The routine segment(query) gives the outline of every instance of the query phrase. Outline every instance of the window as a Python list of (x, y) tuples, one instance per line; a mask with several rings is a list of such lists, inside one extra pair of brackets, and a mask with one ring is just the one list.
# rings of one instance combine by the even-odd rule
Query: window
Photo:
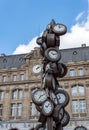
[(18, 99), (22, 99), (23, 95), (23, 90), (19, 89), (18, 92)]
[(2, 91), (0, 91), (0, 100), (3, 100), (4, 98), (4, 92)]
[(72, 101), (72, 113), (78, 113), (78, 102), (79, 101), (76, 100)]
[(77, 86), (73, 86), (72, 89), (72, 96), (76, 96), (77, 94)]
[(11, 104), (11, 115), (13, 118), (16, 114), (16, 104)]
[(79, 104), (80, 102), (79, 106), (80, 104), (80, 113), (86, 113), (86, 101), (84, 100), (80, 100)]
[(32, 101), (30, 104), (30, 116), (38, 116), (38, 112), (39, 113), (36, 109), (35, 105)]
[(12, 99), (17, 99), (17, 90), (13, 90), (12, 95)]
[(2, 82), (6, 82), (7, 81), (7, 77), (6, 76), (2, 76)]
[(75, 72), (74, 69), (71, 69), (70, 72), (70, 76), (72, 76), (70, 77), (75, 76)]
[(17, 76), (15, 75), (13, 75), (13, 81), (16, 81), (17, 80)]
[(20, 76), (20, 80), (24, 80), (24, 74), (21, 74)]
[(2, 109), (3, 105), (1, 103), (0, 105), (0, 116), (2, 116), (2, 112), (3, 108)]
[(82, 76), (83, 74), (83, 69), (81, 68), (79, 69), (78, 70), (78, 76)]
[(72, 96), (84, 96), (85, 92), (84, 90), (84, 86), (80, 85), (74, 85), (74, 87), (73, 85), (71, 89), (72, 93)]
[(22, 104), (20, 103), (16, 104), (14, 103), (12, 104), (11, 105), (11, 115), (12, 117), (21, 116), (22, 114)]
[(77, 100), (72, 100), (72, 113), (76, 114), (77, 113), (86, 113), (86, 101), (81, 99)]
[(16, 89), (18, 90), (13, 90), (12, 93), (12, 99), (16, 100), (17, 99), (22, 99), (23, 95), (23, 90), (21, 89)]
[(22, 112), (22, 104), (20, 103), (18, 104), (17, 105), (17, 116), (21, 116)]

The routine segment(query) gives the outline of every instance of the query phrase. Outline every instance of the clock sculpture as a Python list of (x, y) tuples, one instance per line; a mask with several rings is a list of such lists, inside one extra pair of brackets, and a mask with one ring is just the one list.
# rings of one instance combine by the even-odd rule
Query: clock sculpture
[[(40, 54), (41, 54), (43, 58), (42, 61), (43, 65), (42, 78), (41, 88), (35, 90), (32, 94), (32, 100), (36, 106), (36, 108), (40, 113), (38, 121), (38, 125), (34, 128), (32, 129), (37, 130), (38, 130), (41, 128), (49, 130), (63, 130), (63, 127), (67, 125), (69, 123), (70, 117), (68, 113), (65, 109), (65, 107), (69, 102), (69, 96), (67, 92), (60, 86), (58, 81), (57, 78), (61, 78), (65, 76), (67, 72), (67, 68), (66, 65), (60, 62), (61, 56), (60, 49), (59, 51), (60, 41), (60, 36), (65, 34), (67, 31), (67, 29), (65, 25), (57, 23), (57, 25), (53, 19), (47, 26), (45, 31), (43, 32), (42, 37), (38, 37), (36, 41), (37, 43), (40, 47)], [(34, 66), (33, 71), (36, 71), (36, 73), (41, 70), (39, 65), (35, 65), (37, 66)]]

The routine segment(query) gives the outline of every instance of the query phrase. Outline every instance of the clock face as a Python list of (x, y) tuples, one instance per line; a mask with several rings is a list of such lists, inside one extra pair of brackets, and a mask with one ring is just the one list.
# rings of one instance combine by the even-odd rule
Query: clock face
[(57, 24), (53, 27), (53, 31), (57, 34), (62, 35), (66, 33), (67, 29), (65, 25), (61, 24)]
[(62, 105), (63, 107), (67, 105), (69, 102), (69, 96), (67, 92), (63, 90), (61, 90), (61, 89), (57, 91), (56, 94), (58, 100), (58, 104)]
[(47, 98), (47, 96), (46, 92), (42, 89), (40, 89), (36, 90), (33, 94), (32, 92), (32, 98), (33, 102), (37, 104), (37, 105), (41, 105)]
[(33, 67), (33, 72), (37, 74), (38, 73), (41, 71), (41, 66), (38, 64)]
[(58, 95), (57, 93), (57, 98), (59, 103), (61, 103), (61, 104), (65, 102), (66, 98), (64, 94), (60, 93)]
[(42, 111), (44, 115), (48, 116), (52, 114), (53, 110), (54, 107), (52, 102), (50, 100), (46, 100), (43, 104), (42, 107)]
[(53, 50), (52, 50), (50, 51), (49, 52), (49, 57), (51, 57), (53, 59), (57, 58), (58, 54), (57, 51)]
[(45, 56), (47, 60), (54, 62), (58, 61), (61, 57), (60, 51), (58, 49), (51, 47), (52, 48), (48, 48), (45, 52)]

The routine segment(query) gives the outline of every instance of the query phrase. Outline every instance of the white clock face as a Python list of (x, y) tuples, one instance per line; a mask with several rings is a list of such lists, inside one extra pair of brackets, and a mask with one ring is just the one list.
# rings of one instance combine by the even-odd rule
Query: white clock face
[(48, 114), (52, 111), (52, 106), (51, 102), (47, 101), (46, 100), (43, 106), (44, 111), (47, 115)]
[(59, 93), (58, 95), (57, 93), (58, 102), (62, 104), (63, 103), (65, 103), (66, 99), (65, 95), (61, 93)]
[(54, 30), (60, 32), (64, 31), (65, 29), (66, 28), (62, 25), (60, 24), (56, 24), (58, 25), (54, 26)]
[(49, 51), (49, 57), (53, 59), (56, 59), (58, 57), (58, 53), (54, 50), (50, 50), (52, 51)]
[(37, 66), (36, 64), (33, 68), (33, 72), (35, 73), (39, 73), (41, 70), (41, 66), (37, 64)]
[(46, 92), (43, 90), (38, 90), (33, 93), (33, 98), (34, 102), (38, 103), (39, 104), (43, 103), (47, 98)]

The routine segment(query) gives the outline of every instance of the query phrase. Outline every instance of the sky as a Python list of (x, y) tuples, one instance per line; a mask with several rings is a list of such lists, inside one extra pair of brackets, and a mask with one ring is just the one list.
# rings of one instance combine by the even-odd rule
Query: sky
[(36, 41), (37, 37), (41, 36), (43, 31), (45, 30), (47, 25), (51, 22), (52, 19), (54, 19), (56, 23), (61, 23), (67, 26), (67, 33), (64, 35), (60, 37), (60, 49), (64, 49), (77, 47), (81, 47), (81, 44), (86, 44), (86, 46), (89, 46), (89, 0), (0, 0), (0, 54), (6, 53), (4, 54), (8, 55), (17, 54), (28, 53), (36, 47), (37, 47)]

